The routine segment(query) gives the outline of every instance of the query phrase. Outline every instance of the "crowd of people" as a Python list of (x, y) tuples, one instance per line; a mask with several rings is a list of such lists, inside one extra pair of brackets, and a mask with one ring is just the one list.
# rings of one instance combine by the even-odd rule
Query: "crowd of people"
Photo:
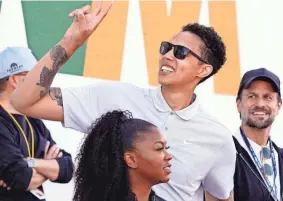
[[(199, 84), (216, 74), (226, 63), (226, 47), (221, 37), (213, 28), (196, 23), (187, 24), (167, 41), (161, 42), (160, 49), (158, 81), (160, 86), (153, 88), (143, 88), (120, 82), (105, 83), (73, 88), (52, 88), (51, 84), (58, 71), (86, 41), (111, 10), (112, 3), (107, 4), (97, 3), (96, 11), (87, 5), (70, 13), (68, 17), (73, 17), (74, 21), (66, 31), (62, 39), (38, 61), (30, 49), (21, 47), (9, 47), (0, 53), (0, 171), (0, 201), (31, 201), (45, 200), (42, 184), (47, 180), (59, 183), (68, 183), (74, 176), (75, 184), (73, 200), (78, 201), (206, 201), (282, 201), (283, 193), (281, 186), (283, 179), (283, 150), (272, 141), (270, 133), (272, 124), (279, 112), (282, 104), (279, 77), (264, 67), (246, 71), (240, 82), (235, 106), (239, 112), (241, 123), (236, 133), (232, 133), (214, 117), (203, 110), (195, 90)], [(87, 133), (77, 157), (78, 163), (75, 168), (71, 155), (57, 146), (41, 119), (61, 122), (64, 127)]]

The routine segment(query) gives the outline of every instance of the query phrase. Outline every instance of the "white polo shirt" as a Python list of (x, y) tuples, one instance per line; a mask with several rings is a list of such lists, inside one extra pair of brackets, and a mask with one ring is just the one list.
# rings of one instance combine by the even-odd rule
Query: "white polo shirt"
[(170, 182), (163, 184), (159, 184), (153, 187), (156, 194), (168, 201), (203, 201), (203, 197), (204, 189), (219, 199), (227, 199), (233, 188), (233, 177), (235, 168), (236, 154), (231, 132), (216, 120), (202, 110), (197, 97), (191, 105), (184, 109), (176, 112), (172, 111), (164, 99), (161, 92), (161, 87), (144, 89), (129, 84), (118, 82), (110, 82), (102, 84), (91, 85), (81, 88), (74, 88), (62, 90), (64, 110), (64, 127), (71, 128), (86, 134), (92, 122), (93, 122), (103, 114), (114, 109), (127, 110), (131, 111), (134, 117), (146, 120), (158, 126), (161, 131), (165, 136), (170, 148), (169, 150), (173, 157), (171, 170), (172, 170)]

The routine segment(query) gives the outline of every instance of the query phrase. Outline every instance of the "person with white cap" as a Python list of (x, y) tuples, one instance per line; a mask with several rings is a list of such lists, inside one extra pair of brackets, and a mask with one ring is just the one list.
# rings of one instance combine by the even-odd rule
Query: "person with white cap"
[(14, 109), (10, 102), (10, 96), (17, 86), (24, 78), (27, 73), (34, 67), (37, 62), (34, 54), (30, 49), (22, 47), (8, 47), (0, 53), (0, 144), (0, 201), (32, 201), (45, 200), (42, 184), (47, 180), (60, 183), (67, 183), (72, 179), (73, 171), (73, 163), (71, 155), (65, 151), (60, 149), (52, 138), (50, 133), (44, 124), (42, 120), (25, 116)]

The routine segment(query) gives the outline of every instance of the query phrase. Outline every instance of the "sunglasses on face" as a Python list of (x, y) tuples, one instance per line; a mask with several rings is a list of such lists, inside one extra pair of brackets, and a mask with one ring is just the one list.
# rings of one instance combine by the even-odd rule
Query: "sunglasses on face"
[(263, 170), (264, 174), (268, 176), (272, 176), (273, 174), (273, 168), (268, 163), (267, 164), (265, 160), (267, 160), (271, 158), (271, 152), (269, 148), (265, 147), (263, 147), (261, 151), (261, 160), (263, 161), (262, 165), (263, 163)]
[(160, 49), (160, 54), (164, 55), (169, 52), (173, 47), (173, 53), (176, 58), (181, 60), (185, 59), (186, 56), (190, 53), (199, 60), (203, 62), (204, 63), (208, 64), (208, 63), (195, 53), (193, 51), (186, 47), (179, 45), (175, 45), (165, 41), (164, 40), (161, 44)]

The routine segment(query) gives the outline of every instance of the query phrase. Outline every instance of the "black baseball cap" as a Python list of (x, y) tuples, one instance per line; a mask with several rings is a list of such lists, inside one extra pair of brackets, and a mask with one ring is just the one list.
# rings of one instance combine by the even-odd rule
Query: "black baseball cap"
[(270, 71), (265, 68), (260, 68), (252, 70), (246, 72), (242, 78), (239, 88), (237, 97), (238, 99), (243, 89), (245, 89), (249, 88), (251, 83), (256, 80), (261, 80), (269, 82), (273, 87), (274, 89), (279, 95), (281, 98), (280, 85), (280, 81), (279, 77)]

